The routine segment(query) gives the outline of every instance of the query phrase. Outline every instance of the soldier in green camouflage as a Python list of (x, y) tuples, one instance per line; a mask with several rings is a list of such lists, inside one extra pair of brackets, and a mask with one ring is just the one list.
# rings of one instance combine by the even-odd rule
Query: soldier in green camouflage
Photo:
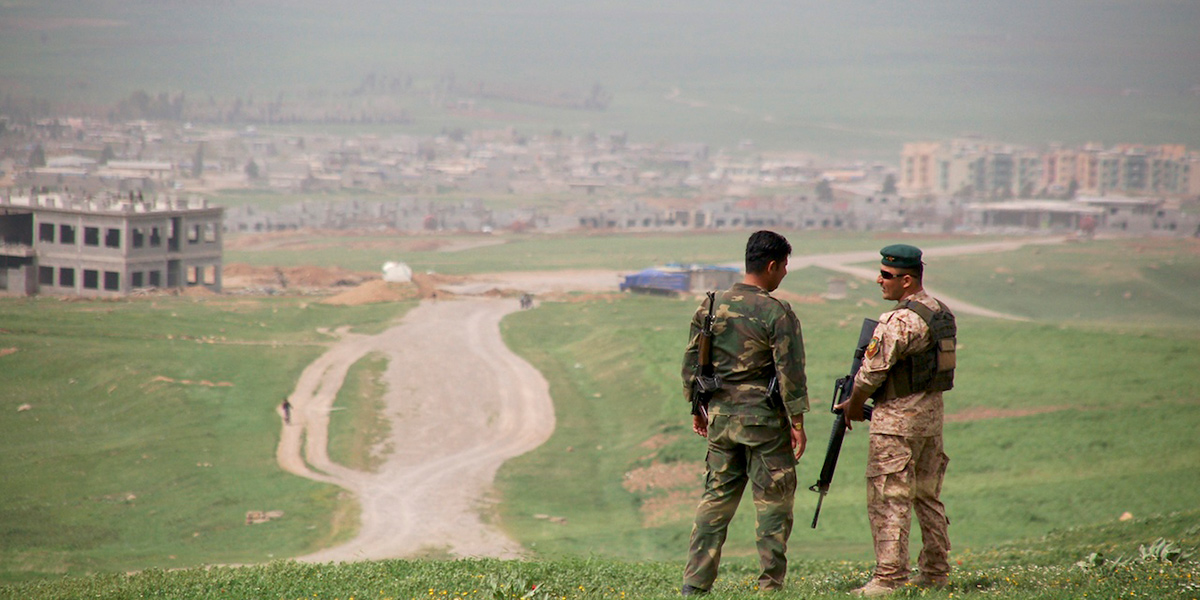
[[(708, 441), (705, 490), (696, 512), (682, 588), (683, 596), (707, 593), (715, 581), (728, 525), (736, 510), (747, 482), (751, 483), (756, 511), (756, 540), (762, 571), (758, 580), (760, 590), (779, 590), (783, 585), (787, 565), (786, 550), (793, 522), (793, 503), (796, 486), (795, 464), (806, 448), (803, 415), (809, 408), (801, 324), (787, 303), (770, 296), (786, 275), (791, 246), (783, 236), (765, 230), (751, 235), (746, 246), (746, 273), (743, 282), (717, 294), (711, 357), (722, 386), (711, 397), (707, 417), (693, 416), (693, 430)], [(683, 380), (686, 399), (696, 376), (700, 331), (708, 310), (707, 301), (698, 309), (692, 321), (690, 341), (683, 361)], [(771, 402), (768, 392), (772, 378), (776, 378), (782, 402)]]

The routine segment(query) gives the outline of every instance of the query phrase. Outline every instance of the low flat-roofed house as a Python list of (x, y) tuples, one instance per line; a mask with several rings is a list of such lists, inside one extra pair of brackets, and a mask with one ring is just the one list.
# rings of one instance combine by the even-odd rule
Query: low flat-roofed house
[(967, 224), (984, 231), (1023, 231), (1072, 232), (1080, 230), (1087, 216), (1102, 224), (1105, 212), (1100, 208), (1076, 201), (1038, 200), (1019, 200), (1003, 202), (973, 203), (965, 205), (966, 220)]
[(210, 207), (202, 200), (161, 199), (147, 202), (126, 200), (119, 197), (103, 200), (73, 198), (61, 193), (18, 197), (0, 196), (0, 292), (28, 295), (123, 296), (140, 289), (201, 287), (220, 292), (221, 286), (223, 207)]
[(99, 170), (98, 174), (104, 177), (128, 179), (147, 179), (160, 182), (169, 180), (173, 177), (174, 168), (171, 162), (159, 161), (122, 161), (112, 160)]
[(49, 158), (46, 162), (46, 167), (51, 168), (67, 168), (83, 170), (88, 170), (93, 168), (98, 164), (96, 160), (77, 155), (67, 155)]
[(1165, 202), (1159, 198), (1128, 197), (1124, 196), (1089, 196), (1078, 198), (1078, 202), (1102, 210), (1105, 216), (1102, 229), (1132, 233), (1144, 234), (1152, 232), (1155, 217)]

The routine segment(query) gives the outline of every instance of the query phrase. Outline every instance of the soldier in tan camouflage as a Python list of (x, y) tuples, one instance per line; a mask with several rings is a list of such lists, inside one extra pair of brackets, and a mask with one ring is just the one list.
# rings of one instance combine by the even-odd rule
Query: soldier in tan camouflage
[[(786, 549), (793, 522), (793, 503), (796, 486), (795, 465), (807, 445), (802, 416), (809, 408), (805, 370), (805, 357), (800, 323), (787, 303), (770, 296), (786, 275), (790, 244), (777, 233), (761, 231), (751, 235), (746, 248), (746, 273), (742, 282), (716, 295), (712, 360), (722, 385), (711, 397), (707, 418), (693, 417), (693, 430), (708, 441), (705, 489), (696, 513), (682, 587), (682, 595), (707, 594), (715, 580), (728, 527), (747, 483), (751, 483), (756, 511), (756, 540), (762, 571), (757, 583), (762, 591), (782, 588), (787, 568)], [(692, 322), (690, 340), (683, 362), (683, 381), (686, 399), (697, 374), (699, 333), (708, 310), (707, 301), (698, 308)], [(776, 378), (782, 401), (776, 404), (768, 399), (771, 378)]]
[[(867, 506), (877, 562), (872, 579), (851, 593), (867, 597), (886, 596), (909, 582), (909, 534), (912, 515), (915, 511), (921, 530), (923, 545), (918, 561), (919, 572), (912, 583), (920, 587), (944, 587), (948, 584), (949, 521), (939, 495), (949, 459), (943, 451), (943, 391), (952, 387), (955, 326), (952, 313), (942, 303), (923, 291), (921, 251), (913, 246), (900, 244), (885, 247), (878, 281), (885, 299), (899, 302), (895, 309), (882, 314), (855, 380), (851, 397), (835, 407), (845, 410), (848, 421), (863, 421), (862, 407), (869, 396), (877, 399), (871, 421), (867, 473)], [(936, 328), (929, 325), (936, 318)]]

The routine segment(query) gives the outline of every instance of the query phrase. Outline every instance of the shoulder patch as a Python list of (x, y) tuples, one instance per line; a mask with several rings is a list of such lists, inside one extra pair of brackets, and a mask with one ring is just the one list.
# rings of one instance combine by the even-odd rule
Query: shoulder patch
[(879, 349), (879, 343), (880, 341), (878, 337), (872, 337), (872, 338), (866, 349), (865, 354), (866, 358), (872, 358), (878, 353)]

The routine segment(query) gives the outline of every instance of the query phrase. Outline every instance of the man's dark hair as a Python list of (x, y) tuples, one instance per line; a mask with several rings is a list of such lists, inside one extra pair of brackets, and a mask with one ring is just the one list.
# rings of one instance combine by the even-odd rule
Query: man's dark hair
[(786, 238), (774, 232), (764, 230), (753, 233), (748, 240), (745, 253), (745, 269), (747, 273), (756, 274), (764, 272), (771, 261), (781, 262), (790, 255), (792, 248)]

